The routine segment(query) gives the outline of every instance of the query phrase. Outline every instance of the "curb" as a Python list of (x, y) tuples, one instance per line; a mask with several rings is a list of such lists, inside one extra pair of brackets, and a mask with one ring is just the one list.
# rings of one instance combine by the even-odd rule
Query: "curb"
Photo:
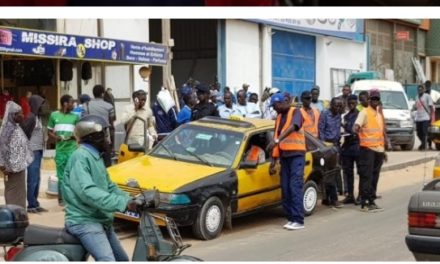
[(391, 164), (386, 166), (382, 166), (381, 171), (381, 172), (397, 170), (406, 168), (412, 166), (417, 165), (431, 161), (436, 159), (437, 155), (429, 157), (430, 156), (428, 156), (406, 162), (404, 162), (396, 164)]

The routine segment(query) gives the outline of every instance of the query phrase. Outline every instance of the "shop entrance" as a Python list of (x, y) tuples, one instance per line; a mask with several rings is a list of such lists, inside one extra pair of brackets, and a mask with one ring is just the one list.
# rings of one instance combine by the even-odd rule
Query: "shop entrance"
[[(179, 19), (173, 19), (171, 22), (171, 36), (174, 41), (172, 65), (172, 74), (174, 75), (175, 83), (177, 88), (181, 87), (189, 78), (192, 78), (206, 84), (211, 84), (216, 81), (217, 71), (217, 20), (201, 20)], [(154, 19), (149, 20), (150, 28), (150, 42), (162, 43), (162, 33), (161, 20)], [(153, 67), (153, 71), (151, 79), (151, 88), (153, 100), (162, 85), (162, 69), (159, 67)]]

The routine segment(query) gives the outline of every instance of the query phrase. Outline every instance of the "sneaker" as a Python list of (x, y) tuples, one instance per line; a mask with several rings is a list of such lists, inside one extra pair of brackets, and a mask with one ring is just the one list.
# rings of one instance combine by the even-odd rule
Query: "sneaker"
[(380, 207), (374, 203), (373, 203), (369, 205), (368, 208), (368, 212), (380, 212), (384, 210), (384, 209)]
[(42, 207), (38, 207), (35, 209), (39, 212), (48, 212), (48, 210)]
[(341, 208), (345, 205), (338, 201), (334, 201), (330, 203), (330, 206), (334, 208)]
[(373, 203), (374, 204), (365, 205), (361, 206), (361, 211), (364, 212), (372, 213), (379, 212), (383, 211), (384, 209), (380, 207)]
[(286, 229), (291, 230), (297, 230), (302, 229), (304, 228), (304, 224), (301, 224), (296, 222), (292, 222), (291, 224), (286, 227)]
[(27, 208), (27, 212), (29, 213), (33, 213), (36, 214), (40, 212), (36, 209), (38, 208)]
[(343, 204), (356, 204), (356, 202), (353, 196), (346, 196), (342, 201)]
[(285, 227), (285, 229), (293, 223), (294, 222), (288, 221), (283, 227), (284, 229)]

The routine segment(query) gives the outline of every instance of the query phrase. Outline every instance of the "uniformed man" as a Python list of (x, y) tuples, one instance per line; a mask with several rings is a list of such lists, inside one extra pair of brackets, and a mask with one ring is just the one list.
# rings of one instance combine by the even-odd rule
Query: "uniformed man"
[(288, 223), (283, 226), (287, 230), (295, 230), (304, 228), (304, 209), (302, 200), (303, 196), (304, 173), (305, 155), (306, 151), (305, 138), (303, 130), (303, 118), (301, 112), (298, 108), (294, 108), (290, 106), (290, 99), (281, 93), (276, 93), (271, 98), (271, 105), (275, 110), (278, 113), (275, 126), (274, 137), (270, 144), (268, 145), (268, 149), (273, 149), (272, 154), (272, 159), (269, 170), (270, 174), (274, 174), (276, 164), (279, 158), (281, 165), (281, 178), (280, 176), (282, 195), (282, 204), (288, 220)]

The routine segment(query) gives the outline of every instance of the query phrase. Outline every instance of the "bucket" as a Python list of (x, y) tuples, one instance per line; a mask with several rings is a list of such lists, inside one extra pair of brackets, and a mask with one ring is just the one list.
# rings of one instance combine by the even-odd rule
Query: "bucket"
[(47, 194), (52, 195), (58, 195), (58, 180), (56, 176), (57, 175), (50, 175), (48, 179), (48, 187), (46, 191)]

